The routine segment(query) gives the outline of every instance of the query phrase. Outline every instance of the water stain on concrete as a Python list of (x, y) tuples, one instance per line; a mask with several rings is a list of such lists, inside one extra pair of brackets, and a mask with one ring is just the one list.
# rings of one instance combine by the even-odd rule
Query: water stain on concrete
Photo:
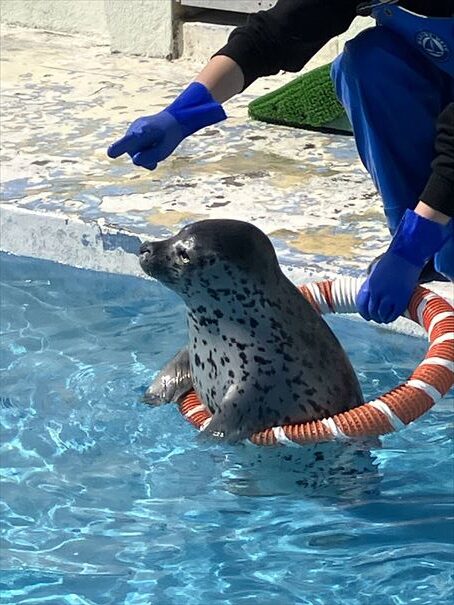
[(173, 210), (169, 210), (165, 212), (157, 211), (147, 217), (147, 221), (153, 225), (162, 226), (176, 232), (185, 224), (207, 218), (202, 215), (188, 212), (182, 212)]
[(351, 259), (361, 245), (362, 239), (358, 236), (351, 233), (341, 232), (330, 227), (320, 227), (322, 228), (312, 229), (302, 232), (297, 232), (285, 229), (276, 230), (269, 235), (283, 240), (290, 246), (301, 252), (308, 254), (331, 256), (336, 256)]

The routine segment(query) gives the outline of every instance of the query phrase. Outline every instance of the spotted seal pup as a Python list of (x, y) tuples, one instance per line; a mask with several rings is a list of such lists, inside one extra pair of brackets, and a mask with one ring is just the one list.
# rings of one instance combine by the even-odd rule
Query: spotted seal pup
[(273, 247), (268, 237), (252, 224), (235, 220), (204, 220), (187, 226), (174, 236), (162, 241), (144, 243), (140, 249), (140, 264), (145, 272), (176, 292), (185, 302), (187, 309), (189, 344), (161, 372), (146, 392), (145, 400), (153, 404), (176, 401), (193, 388), (213, 416), (206, 432), (234, 441), (243, 439), (255, 432), (273, 426), (319, 419), (348, 410), (363, 403), (360, 387), (352, 366), (333, 332), (281, 270)]

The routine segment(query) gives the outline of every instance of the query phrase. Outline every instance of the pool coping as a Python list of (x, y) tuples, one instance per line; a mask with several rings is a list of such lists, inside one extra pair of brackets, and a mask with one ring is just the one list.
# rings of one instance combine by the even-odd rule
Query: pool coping
[(15, 255), (44, 259), (79, 268), (129, 275), (146, 278), (138, 263), (137, 254), (141, 241), (141, 237), (126, 230), (126, 229), (109, 225), (102, 219), (88, 221), (62, 213), (42, 212), (33, 211), (0, 203), (0, 250)]

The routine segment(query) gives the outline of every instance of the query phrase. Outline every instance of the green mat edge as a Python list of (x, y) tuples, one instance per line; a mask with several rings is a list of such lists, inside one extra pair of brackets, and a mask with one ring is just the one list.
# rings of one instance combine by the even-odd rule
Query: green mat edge
[[(300, 75), (296, 78), (273, 91), (267, 93), (250, 102), (248, 106), (248, 114), (250, 118), (270, 124), (302, 129), (317, 132), (340, 134), (347, 136), (351, 136), (353, 132), (347, 116), (343, 107), (337, 98), (333, 89), (333, 98), (336, 102), (337, 111), (333, 111), (331, 120), (318, 124), (311, 124), (300, 121), (297, 122), (292, 120), (270, 117), (268, 113), (261, 113), (268, 108), (263, 108), (263, 104), (267, 104), (270, 99), (277, 102), (281, 94), (285, 95), (289, 87), (296, 84), (299, 80), (303, 80), (308, 77), (312, 79), (318, 72), (322, 78), (332, 68), (330, 63), (318, 67), (311, 71)], [(349, 128), (345, 127), (345, 123), (349, 124)], [(338, 127), (335, 122), (341, 122)]]
[(332, 134), (337, 134), (345, 136), (353, 136), (353, 131), (350, 129), (336, 127), (334, 124), (330, 126), (331, 122), (323, 126), (316, 126), (298, 122), (300, 123), (293, 122), (289, 120), (285, 120), (262, 118), (257, 118), (249, 113), (249, 117), (268, 124), (281, 126), (323, 133)]

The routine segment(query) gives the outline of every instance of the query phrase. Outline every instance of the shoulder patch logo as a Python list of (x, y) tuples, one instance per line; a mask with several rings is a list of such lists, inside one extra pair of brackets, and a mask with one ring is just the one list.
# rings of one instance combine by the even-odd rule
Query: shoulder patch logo
[(416, 36), (416, 41), (422, 51), (431, 58), (438, 61), (446, 61), (450, 54), (449, 46), (444, 39), (430, 31), (420, 31)]

